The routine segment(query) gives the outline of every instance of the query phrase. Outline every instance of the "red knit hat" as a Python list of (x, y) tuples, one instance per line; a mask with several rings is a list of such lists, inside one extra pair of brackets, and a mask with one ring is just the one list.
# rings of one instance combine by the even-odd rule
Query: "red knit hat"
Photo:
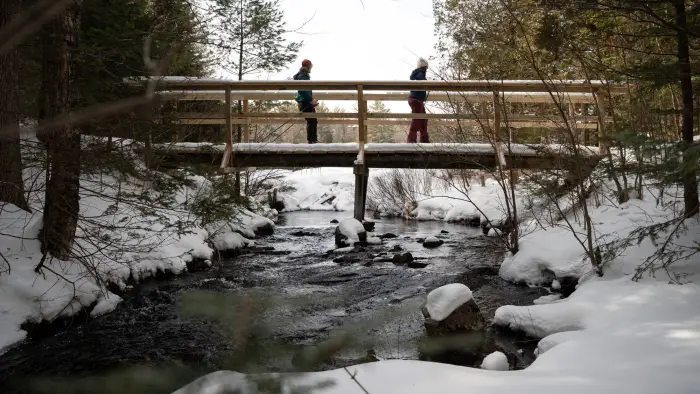
[(302, 67), (307, 67), (312, 66), (312, 62), (310, 60), (306, 59), (302, 61)]

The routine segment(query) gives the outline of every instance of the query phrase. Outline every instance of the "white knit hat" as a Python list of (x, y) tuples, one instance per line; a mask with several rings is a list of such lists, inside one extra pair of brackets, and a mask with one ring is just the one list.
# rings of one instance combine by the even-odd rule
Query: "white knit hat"
[(423, 58), (419, 58), (417, 65), (417, 69), (418, 68), (428, 67), (428, 61)]

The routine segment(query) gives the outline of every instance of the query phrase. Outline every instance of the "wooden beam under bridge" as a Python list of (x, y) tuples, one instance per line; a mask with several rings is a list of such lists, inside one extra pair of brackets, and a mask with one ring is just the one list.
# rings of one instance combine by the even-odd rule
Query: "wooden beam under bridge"
[[(489, 144), (365, 144), (365, 164), (370, 168), (458, 169), (490, 169), (496, 167), (497, 159), (493, 147)], [(316, 167), (354, 167), (359, 149), (357, 143), (308, 145), (302, 144), (237, 144), (233, 144), (232, 168), (293, 168)], [(547, 145), (534, 145), (510, 144), (510, 148), (504, 143), (503, 150), (507, 168), (528, 169), (566, 169), (570, 160), (593, 165), (597, 164), (601, 157), (597, 153), (597, 147), (579, 147), (585, 154), (576, 158), (565, 151), (563, 147), (553, 149)], [(225, 144), (207, 144), (178, 143), (174, 144), (153, 144), (153, 154), (180, 166), (183, 162), (204, 164), (214, 163), (221, 158), (225, 149)]]
[[(251, 119), (247, 121), (244, 119), (233, 119), (232, 124), (267, 125), (306, 125), (306, 120), (301, 118), (297, 119), (271, 118), (273, 119)], [(565, 123), (556, 121), (508, 121), (507, 126), (515, 128), (539, 127), (548, 128), (565, 128)], [(471, 120), (465, 120), (455, 121), (438, 119), (431, 121), (431, 127), (435, 126), (442, 127), (481, 127), (483, 123)], [(225, 119), (215, 118), (217, 119), (178, 119), (175, 124), (188, 125), (221, 125), (225, 124)], [(369, 126), (376, 125), (393, 125), (408, 126), (412, 122), (409, 120), (393, 119), (368, 119), (364, 122)], [(318, 119), (318, 123), (324, 125), (344, 125), (357, 126), (357, 120), (351, 119), (322, 119)], [(574, 124), (573, 126), (578, 129), (598, 129), (598, 119), (585, 122), (581, 121)]]

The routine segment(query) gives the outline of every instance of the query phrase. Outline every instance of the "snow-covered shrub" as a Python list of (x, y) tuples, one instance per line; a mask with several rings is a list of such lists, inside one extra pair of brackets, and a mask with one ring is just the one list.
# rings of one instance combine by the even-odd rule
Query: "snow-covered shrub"
[(368, 188), (367, 206), (371, 207), (383, 214), (394, 215), (398, 216), (402, 214), (396, 207), (404, 207), (406, 203), (415, 204), (420, 200), (431, 195), (433, 174), (429, 171), (423, 170), (401, 169), (392, 169), (373, 179)]

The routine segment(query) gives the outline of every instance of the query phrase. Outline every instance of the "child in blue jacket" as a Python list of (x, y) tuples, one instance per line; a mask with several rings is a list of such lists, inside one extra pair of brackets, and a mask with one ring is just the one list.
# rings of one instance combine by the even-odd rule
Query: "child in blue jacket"
[[(313, 99), (312, 91), (299, 90), (296, 99), (300, 112), (305, 113), (314, 113), (316, 112), (315, 108), (318, 104), (317, 100)], [(309, 144), (313, 144), (317, 143), (317, 126), (318, 122), (316, 118), (306, 118), (307, 124), (307, 139)], [(310, 73), (313, 65), (310, 60), (303, 60), (302, 66), (297, 74), (292, 78), (295, 80), (310, 80)]]

